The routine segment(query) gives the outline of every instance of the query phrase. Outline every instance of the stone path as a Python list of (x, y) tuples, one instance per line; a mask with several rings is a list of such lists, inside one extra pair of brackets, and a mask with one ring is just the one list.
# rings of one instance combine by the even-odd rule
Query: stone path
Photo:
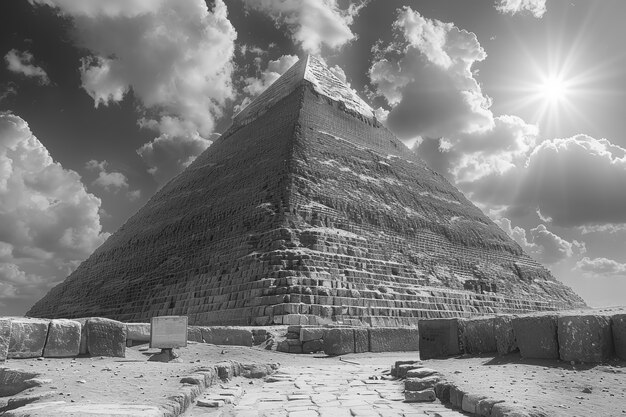
[[(446, 407), (439, 402), (427, 403), (404, 403), (403, 381), (369, 378), (383, 376), (380, 366), (332, 361), (332, 363), (298, 367), (294, 366), (280, 368), (278, 372), (262, 381), (239, 380), (208, 390), (201, 400), (213, 405), (227, 397), (226, 404), (218, 408), (211, 408), (196, 406), (185, 415), (196, 417), (225, 417), (229, 416), (248, 417), (275, 417), (333, 417), (370, 416), (385, 417), (389, 416), (424, 417), (458, 417), (467, 415)], [(231, 396), (236, 382), (242, 389), (239, 396)]]

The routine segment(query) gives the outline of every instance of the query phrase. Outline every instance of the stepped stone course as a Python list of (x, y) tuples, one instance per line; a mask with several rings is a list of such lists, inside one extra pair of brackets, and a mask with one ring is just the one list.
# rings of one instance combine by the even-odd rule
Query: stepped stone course
[(416, 325), (419, 319), (550, 310), (584, 306), (583, 301), (534, 260), (442, 176), (432, 170), (377, 121), (368, 105), (332, 74), (318, 58), (310, 57), (301, 60), (233, 119), (233, 125), (182, 173), (168, 183), (62, 283), (54, 288), (27, 313), (31, 316), (55, 318), (101, 316), (123, 321), (143, 322), (156, 315), (188, 315), (190, 325), (326, 324), (333, 322), (380, 327)]

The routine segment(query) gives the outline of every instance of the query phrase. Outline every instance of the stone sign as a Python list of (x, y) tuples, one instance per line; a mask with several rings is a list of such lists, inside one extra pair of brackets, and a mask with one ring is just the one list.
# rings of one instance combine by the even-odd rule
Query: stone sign
[(160, 316), (160, 317), (151, 317), (150, 342), (150, 347), (153, 348), (169, 349), (187, 346), (187, 316)]

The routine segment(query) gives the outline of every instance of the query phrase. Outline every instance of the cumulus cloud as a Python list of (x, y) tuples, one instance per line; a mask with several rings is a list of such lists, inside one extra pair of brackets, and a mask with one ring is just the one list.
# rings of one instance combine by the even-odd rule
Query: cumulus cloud
[(253, 77), (246, 77), (243, 81), (243, 85), (242, 90), (243, 94), (243, 98), (240, 103), (234, 106), (234, 114), (239, 112), (252, 102), (253, 98), (260, 94), (272, 84), (285, 72), (294, 64), (298, 61), (298, 57), (294, 55), (283, 55), (275, 60), (270, 60), (264, 70), (261, 69), (262, 58), (258, 56), (253, 60), (256, 70), (256, 75)]
[(535, 147), (522, 162), (501, 173), (493, 173), (476, 180), (458, 184), (465, 190), (470, 192), (474, 198), (494, 206), (506, 207), (509, 216), (524, 215), (538, 210), (542, 217), (549, 219), (555, 225), (566, 227), (578, 226), (590, 231), (608, 228), (619, 230), (621, 224), (626, 223), (626, 150), (605, 139), (597, 139), (584, 135), (578, 135), (568, 138), (547, 140)]
[(86, 169), (97, 172), (98, 176), (92, 183), (92, 185), (100, 187), (107, 191), (116, 193), (121, 189), (128, 189), (128, 178), (122, 173), (113, 171), (109, 172), (107, 168), (109, 164), (106, 160), (102, 161), (90, 160), (85, 165)]
[(306, 52), (319, 55), (323, 46), (336, 50), (357, 37), (350, 28), (355, 17), (366, 2), (358, 4), (350, 4), (347, 9), (341, 9), (338, 5), (337, 0), (244, 0), (245, 5), (249, 8), (263, 12), (270, 16), (278, 26), (286, 26), (292, 38)]
[(265, 70), (261, 71), (258, 77), (250, 77), (246, 78), (243, 91), (252, 97), (260, 94), (268, 87), (272, 84), (285, 72), (300, 59), (294, 55), (284, 55), (276, 60), (270, 60)]
[(483, 94), (472, 68), (473, 64), (485, 58), (486, 54), (473, 33), (459, 29), (452, 24), (425, 18), (406, 6), (398, 11), (398, 17), (394, 23), (395, 40), (387, 45), (380, 42), (373, 48), (374, 59), (369, 72), (375, 93), (385, 98), (388, 107), (387, 126), (406, 141), (417, 138), (416, 152), (436, 170), (445, 174), (477, 203), (492, 209), (501, 209), (509, 219), (539, 212), (542, 221), (565, 227), (615, 225), (626, 223), (626, 150), (605, 139), (597, 139), (584, 135), (540, 142), (538, 127), (512, 115), (494, 116), (489, 109), (490, 99)]
[(541, 224), (531, 229), (528, 235), (525, 229), (518, 226), (512, 227), (511, 221), (507, 218), (501, 218), (494, 221), (529, 254), (542, 262), (549, 264), (553, 264), (569, 258), (576, 257), (586, 252), (586, 248), (584, 243), (574, 240), (570, 242), (549, 231), (545, 225)]
[(495, 6), (500, 13), (514, 15), (520, 13), (531, 13), (535, 18), (540, 18), (546, 13), (546, 0), (497, 0)]
[(395, 41), (387, 45), (379, 43), (373, 48), (374, 58), (369, 74), (375, 94), (384, 97), (391, 109), (387, 121), (389, 127), (403, 139), (419, 135), (433, 137), (449, 136), (460, 132), (468, 133), (489, 128), (493, 125), (493, 116), (490, 110), (491, 100), (484, 94), (472, 71), (473, 64), (483, 60), (488, 56), (479, 43), (474, 33), (460, 29), (452, 24), (426, 18), (408, 6), (398, 10), (398, 16), (393, 25)]
[(78, 173), (65, 169), (52, 159), (45, 147), (32, 133), (26, 121), (12, 114), (0, 112), (0, 298), (23, 298), (33, 302), (52, 286), (60, 281), (108, 237), (102, 230), (99, 217), (100, 199), (87, 192)]
[[(99, 0), (86, 0), (78, 2), (69, 0), (31, 0), (31, 2), (57, 7), (63, 14), (73, 18), (77, 41), (92, 54), (83, 60), (80, 68), (83, 88), (93, 99), (96, 106), (119, 102), (130, 90), (141, 104), (143, 112), (140, 125), (155, 130), (159, 136), (152, 142), (138, 150), (153, 173), (180, 172), (189, 158), (196, 158), (198, 152), (173, 161), (154, 158), (145, 149), (161, 147), (166, 141), (168, 149), (179, 148), (173, 155), (202, 151), (211, 143), (209, 138), (228, 100), (234, 98), (232, 79), (236, 32), (228, 19), (226, 6), (222, 0), (216, 0), (213, 9), (209, 10), (204, 0), (173, 1), (119, 0), (103, 2)], [(165, 162), (167, 168), (151, 164)], [(171, 167), (181, 161), (175, 170)]]
[(592, 259), (588, 257), (585, 257), (576, 264), (577, 268), (585, 272), (601, 276), (603, 275), (622, 276), (626, 277), (626, 263), (622, 263), (602, 257)]
[[(148, 170), (159, 184), (163, 184), (192, 163), (195, 158), (211, 145), (213, 140), (202, 137), (198, 134), (185, 134), (182, 132), (172, 132), (171, 134), (165, 133), (152, 141), (143, 145), (137, 152), (150, 168)], [(220, 135), (212, 134), (208, 137), (214, 139)]]
[(50, 80), (45, 70), (42, 68), (33, 64), (34, 58), (30, 52), (26, 51), (21, 52), (15, 49), (11, 49), (4, 57), (9, 71), (16, 73), (21, 74), (27, 77), (36, 79), (41, 84), (46, 85), (50, 83)]

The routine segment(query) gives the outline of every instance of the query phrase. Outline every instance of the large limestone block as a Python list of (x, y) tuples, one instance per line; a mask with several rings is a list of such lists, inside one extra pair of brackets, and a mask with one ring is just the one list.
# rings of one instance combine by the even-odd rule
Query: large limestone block
[(334, 328), (326, 331), (324, 335), (324, 352), (328, 355), (332, 356), (346, 354), (354, 352), (354, 331), (350, 328)]
[(626, 361), (626, 314), (617, 314), (612, 317), (612, 331), (614, 342), (614, 347), (616, 356), (622, 360)]
[(537, 316), (523, 316), (517, 317), (512, 320), (513, 328), (520, 352), (521, 356), (525, 358), (552, 359), (559, 359), (557, 332), (557, 315), (539, 315)]
[(494, 322), (494, 318), (476, 318), (462, 321), (463, 327), (463, 342), (466, 353), (475, 354), (497, 352)]
[(196, 342), (203, 343), (204, 341), (202, 337), (202, 328), (197, 326), (188, 326), (187, 338), (189, 342), (190, 341)]
[(150, 342), (151, 324), (149, 323), (127, 323), (127, 340), (131, 340), (141, 342)]
[(80, 322), (72, 320), (60, 319), (50, 321), (47, 339), (43, 354), (44, 357), (73, 357), (78, 355), (80, 350), (81, 330), (82, 327)]
[(11, 336), (11, 321), (8, 319), (0, 319), (0, 362), (4, 362), (7, 358), (8, 352)]
[(370, 351), (369, 338), (369, 333), (367, 328), (354, 328), (354, 339), (355, 345), (354, 349), (355, 353), (361, 353)]
[(494, 320), (494, 328), (497, 351), (501, 356), (518, 350), (517, 342), (515, 336), (512, 324), (512, 317), (508, 316), (497, 316)]
[(102, 356), (125, 357), (126, 339), (126, 324), (114, 320), (103, 318), (91, 318), (86, 321), (85, 327), (87, 336), (87, 347), (88, 353), (92, 356)]
[(610, 358), (613, 352), (613, 341), (611, 329), (611, 320), (609, 316), (585, 314), (586, 315), (572, 315), (562, 316), (558, 318), (558, 337), (560, 358), (565, 361), (592, 362), (601, 362)]
[(206, 343), (219, 345), (253, 346), (253, 338), (252, 331), (247, 329), (240, 329), (228, 327), (202, 327), (202, 337)]
[(368, 329), (369, 333), (369, 347), (371, 352), (384, 352), (407, 351), (419, 351), (419, 329), (414, 327), (415, 328), (372, 328)]
[(79, 353), (80, 355), (84, 355), (88, 354), (87, 345), (87, 335), (86, 326), (85, 328), (86, 323), (89, 318), (75, 318), (77, 319), (73, 319), (81, 324), (81, 338), (80, 342)]
[(8, 358), (29, 358), (42, 356), (48, 332), (49, 321), (41, 319), (18, 318), (11, 321), (11, 335), (8, 352)]
[[(301, 327), (299, 331), (301, 341), (306, 342), (314, 340), (318, 340), (323, 338), (325, 329), (318, 327), (311, 328)], [(288, 332), (290, 332), (290, 328), (293, 326), (288, 327)]]
[(455, 318), (449, 319), (429, 319), (419, 320), (418, 325), (420, 338), (419, 343), (420, 356), (422, 359), (439, 358), (460, 354), (459, 341), (459, 319)]

